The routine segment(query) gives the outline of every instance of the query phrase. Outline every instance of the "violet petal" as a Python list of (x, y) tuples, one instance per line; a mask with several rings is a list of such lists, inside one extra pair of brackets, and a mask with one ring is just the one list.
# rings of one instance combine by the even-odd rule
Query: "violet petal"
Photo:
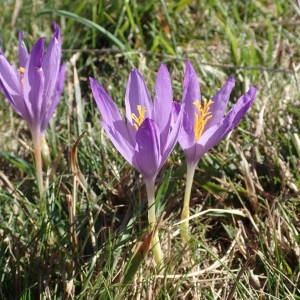
[(145, 112), (144, 119), (148, 117), (148, 118), (152, 118), (152, 113), (153, 107), (150, 94), (142, 76), (138, 70), (134, 69), (130, 73), (126, 89), (125, 100), (125, 104), (127, 123), (130, 132), (133, 138), (136, 134), (136, 130), (134, 127), (134, 121), (132, 118), (132, 114), (139, 118), (138, 106), (141, 106)]
[(158, 126), (160, 130), (161, 134), (161, 147), (166, 142), (169, 131), (169, 124), (171, 120), (172, 101), (173, 97), (171, 80), (170, 75), (167, 68), (165, 64), (161, 64), (157, 74), (155, 85), (155, 95), (153, 107), (153, 119)]
[(25, 68), (27, 61), (29, 57), (28, 51), (25, 44), (23, 40), (24, 34), (22, 31), (20, 32), (19, 33), (19, 44), (18, 49), (19, 59), (19, 63), (20, 67)]
[(200, 100), (201, 96), (199, 83), (198, 80), (197, 75), (193, 67), (189, 61), (186, 61), (186, 65), (184, 77), (184, 82), (183, 101), (185, 104), (185, 109), (183, 115), (183, 122), (182, 129), (180, 132), (178, 140), (183, 150), (191, 148), (193, 144), (195, 144), (194, 126), (195, 120), (196, 108), (194, 104), (195, 100)]
[(125, 136), (124, 138), (123, 132), (118, 131), (118, 129), (122, 128), (122, 125), (118, 123), (122, 122), (124, 121), (117, 120), (112, 124), (108, 124), (104, 121), (101, 121), (101, 124), (105, 130), (106, 133), (115, 147), (124, 158), (132, 165), (133, 165), (133, 160), (134, 150), (129, 140), (127, 140)]
[(44, 104), (45, 107), (49, 107), (49, 103), (52, 103), (54, 95), (60, 69), (61, 53), (60, 31), (58, 26), (55, 27), (55, 32), (52, 37), (42, 61), (42, 67), (45, 77), (44, 97), (47, 99)]
[(212, 117), (207, 123), (205, 127), (207, 129), (212, 126), (219, 122), (222, 119), (226, 112), (226, 110), (230, 96), (231, 93), (235, 85), (235, 80), (233, 77), (229, 77), (225, 83), (220, 90), (216, 93), (212, 99), (213, 103), (210, 107), (210, 111), (212, 115)]
[(134, 161), (138, 170), (139, 170), (145, 179), (154, 179), (157, 174), (159, 170), (161, 158), (160, 152), (160, 148), (159, 129), (153, 120), (147, 118), (142, 124), (139, 128), (136, 135), (136, 142), (135, 159)]
[(49, 122), (49, 121), (53, 115), (58, 104), (59, 100), (64, 88), (65, 74), (65, 66), (63, 63), (60, 67), (59, 73), (57, 78), (55, 90), (54, 89), (54, 94), (50, 100), (49, 98), (47, 105), (43, 114), (41, 125), (41, 131), (45, 130)]
[(40, 123), (41, 119), (41, 114), (42, 114), (41, 110), (43, 105), (44, 97), (43, 99), (44, 79), (44, 74), (42, 68), (41, 69), (42, 64), (44, 48), (44, 39), (40, 38), (33, 47), (26, 65), (24, 76), (24, 98), (28, 109), (34, 117), (34, 123), (36, 124)]

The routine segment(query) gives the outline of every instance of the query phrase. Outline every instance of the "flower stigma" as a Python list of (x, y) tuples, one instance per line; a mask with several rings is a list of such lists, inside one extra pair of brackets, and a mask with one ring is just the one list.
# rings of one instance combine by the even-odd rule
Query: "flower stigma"
[(208, 120), (212, 118), (212, 114), (210, 111), (210, 107), (214, 102), (211, 100), (203, 99), (202, 103), (201, 104), (199, 100), (195, 100), (193, 103), (198, 111), (195, 114), (195, 118), (194, 133), (195, 139), (197, 142), (202, 135), (205, 127), (205, 126), (208, 121)]
[(145, 114), (147, 110), (143, 107), (141, 105), (137, 105), (138, 117), (136, 114), (132, 113), (133, 126), (134, 126), (137, 131), (144, 120), (145, 118)]
[(18, 71), (20, 72), (20, 80), (23, 87), (24, 85), (24, 78), (25, 68), (23, 67), (19, 67)]

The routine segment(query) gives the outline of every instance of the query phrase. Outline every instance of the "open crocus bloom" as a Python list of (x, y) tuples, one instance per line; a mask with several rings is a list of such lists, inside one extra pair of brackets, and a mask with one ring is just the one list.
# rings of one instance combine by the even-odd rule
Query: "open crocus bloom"
[(174, 121), (173, 112), (171, 79), (166, 66), (162, 64), (158, 70), (155, 86), (155, 98), (153, 103), (141, 74), (136, 69), (130, 73), (125, 96), (126, 122), (122, 117), (116, 105), (102, 87), (91, 77), (90, 82), (93, 94), (102, 117), (101, 123), (112, 142), (117, 149), (128, 162), (132, 165), (143, 175), (146, 186), (148, 201), (148, 218), (152, 240), (152, 249), (155, 261), (160, 266), (163, 261), (163, 253), (161, 249), (157, 228), (156, 214), (155, 209), (155, 178), (170, 154), (177, 142), (179, 132), (182, 122), (182, 112), (179, 112), (178, 118)]
[[(215, 95), (211, 100), (201, 99), (200, 89), (198, 79), (194, 69), (189, 61), (187, 61), (184, 79), (184, 85), (183, 100), (184, 104), (183, 113), (183, 124), (180, 131), (178, 141), (185, 154), (187, 165), (187, 169), (186, 182), (183, 207), (181, 215), (181, 234), (182, 238), (185, 242), (190, 239), (189, 230), (189, 205), (194, 173), (198, 162), (201, 157), (224, 138), (234, 127), (236, 127), (251, 106), (254, 100), (256, 92), (256, 87), (252, 86), (245, 94), (241, 96), (226, 115), (226, 110), (231, 92), (235, 85), (235, 81), (233, 77), (229, 78), (224, 85)], [(180, 109), (180, 104), (176, 103), (173, 108), (174, 120)]]
[[(211, 100), (201, 99), (200, 88), (196, 72), (189, 61), (187, 61), (184, 79), (184, 84), (183, 101), (185, 104), (182, 128), (180, 132), (178, 141), (185, 154), (188, 164), (196, 164), (201, 157), (224, 138), (234, 127), (236, 127), (251, 106), (254, 100), (256, 92), (256, 87), (252, 86), (245, 94), (241, 96), (226, 115), (226, 110), (232, 89), (234, 88), (235, 82), (234, 78), (230, 77), (219, 91), (213, 96)], [(176, 103), (176, 110), (179, 110), (179, 105)]]
[[(61, 94), (63, 90), (65, 71), (64, 65), (61, 65), (61, 41), (60, 30), (57, 24), (54, 24), (54, 33), (45, 53), (44, 49), (45, 39), (41, 38), (36, 42), (29, 53), (23, 41), (23, 32), (19, 33), (19, 67), (18, 69), (9, 63), (0, 48), (0, 90), (13, 108), (27, 123), (30, 129), (33, 141), (36, 166), (36, 174), (41, 200), (43, 196), (44, 189), (43, 184), (41, 151), (42, 143), (44, 143), (44, 132), (56, 108)], [(41, 201), (42, 209), (45, 212), (45, 201)]]
[(155, 98), (153, 103), (150, 94), (141, 75), (138, 70), (134, 70), (130, 73), (125, 96), (126, 122), (122, 117), (116, 105), (103, 88), (91, 77), (90, 82), (93, 94), (99, 110), (102, 116), (101, 123), (112, 142), (116, 148), (128, 162), (136, 168), (143, 176), (145, 180), (154, 180), (163, 165), (177, 142), (178, 135), (181, 125), (182, 113), (175, 123), (172, 122), (172, 89), (170, 76), (166, 66), (163, 63), (158, 70), (155, 86)]
[(32, 134), (34, 140), (39, 139), (46, 128), (48, 123), (54, 112), (63, 89), (65, 71), (64, 66), (60, 64), (61, 58), (61, 41), (60, 30), (57, 24), (54, 24), (54, 34), (45, 53), (44, 49), (45, 39), (41, 37), (34, 46), (29, 54), (23, 40), (23, 32), (19, 33), (19, 67), (18, 69), (9, 63), (0, 48), (0, 90), (4, 95), (15, 111), (27, 122)]

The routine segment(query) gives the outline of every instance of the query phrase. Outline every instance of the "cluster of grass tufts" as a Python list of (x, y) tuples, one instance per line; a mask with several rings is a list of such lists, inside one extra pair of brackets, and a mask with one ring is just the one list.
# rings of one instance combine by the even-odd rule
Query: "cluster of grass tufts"
[[(300, 197), (300, 91), (299, 81), (300, 59), (300, 10), (295, 1), (221, 1), (215, 0), (201, 1), (153, 1), (55, 0), (37, 1), (3, 0), (0, 14), (1, 47), (10, 61), (16, 61), (18, 30), (26, 32), (26, 41), (32, 44), (38, 36), (51, 36), (51, 22), (55, 20), (61, 27), (63, 39), (63, 61), (68, 65), (64, 94), (47, 131), (47, 139), (51, 155), (45, 176), (47, 182), (48, 220), (43, 219), (39, 209), (30, 133), (25, 124), (8, 106), (4, 97), (0, 97), (0, 299), (280, 299), (299, 299), (300, 291)], [(181, 101), (183, 62), (189, 57), (200, 76), (202, 93), (209, 98), (229, 75), (235, 75), (238, 84), (229, 104), (235, 103), (237, 97), (252, 84), (257, 84), (259, 91), (254, 105), (239, 127), (219, 145), (205, 155), (198, 165), (191, 198), (191, 225), (192, 239), (190, 244), (183, 244), (179, 237), (179, 223), (184, 187), (185, 162), (179, 147), (172, 155), (157, 179), (157, 210), (161, 212), (159, 226), (166, 267), (162, 275), (154, 267), (152, 256), (147, 254), (136, 270), (130, 266), (135, 252), (147, 242), (147, 227), (146, 192), (141, 178), (120, 156), (110, 143), (99, 123), (99, 118), (87, 80), (89, 75), (99, 79), (120, 106), (124, 108), (124, 93), (128, 73), (134, 67), (140, 69), (153, 91), (155, 73), (161, 61), (167, 63), (172, 73), (175, 100)]]

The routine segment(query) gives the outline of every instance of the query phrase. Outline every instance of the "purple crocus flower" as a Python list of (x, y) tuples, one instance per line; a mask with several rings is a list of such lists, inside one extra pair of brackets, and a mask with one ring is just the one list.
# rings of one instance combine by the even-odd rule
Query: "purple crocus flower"
[(63, 90), (65, 71), (64, 65), (61, 64), (61, 38), (59, 26), (54, 23), (54, 33), (46, 52), (44, 49), (45, 39), (41, 38), (36, 42), (29, 53), (23, 41), (23, 32), (19, 32), (19, 45), (18, 49), (19, 55), (19, 67), (17, 68), (9, 63), (0, 48), (0, 90), (13, 108), (27, 123), (30, 129), (32, 135), (35, 153), (38, 183), (41, 196), (43, 192), (42, 170), (40, 153), (41, 151), (41, 143), (44, 138), (44, 133), (49, 121), (53, 114), (57, 105), (61, 94)]
[[(146, 185), (148, 197), (148, 216), (151, 229), (153, 231), (156, 221), (154, 200), (154, 186), (155, 178), (170, 154), (177, 142), (178, 134), (181, 127), (182, 112), (175, 122), (172, 121), (172, 97), (172, 89), (170, 76), (166, 66), (163, 63), (158, 70), (155, 86), (155, 97), (153, 102), (142, 76), (138, 70), (134, 70), (130, 73), (125, 96), (126, 122), (122, 117), (116, 105), (103, 88), (91, 77), (90, 82), (93, 94), (102, 117), (101, 123), (112, 142), (121, 155), (143, 175)], [(162, 255), (159, 244), (158, 236), (156, 235), (154, 239), (153, 247), (154, 257), (157, 263), (161, 263)]]
[(9, 63), (0, 48), (0, 84), (2, 92), (13, 108), (28, 124), (34, 139), (41, 135), (45, 130), (50, 119), (54, 112), (63, 89), (64, 77), (65, 73), (64, 66), (60, 64), (61, 56), (61, 41), (60, 30), (57, 24), (54, 24), (54, 34), (45, 53), (44, 49), (45, 39), (41, 37), (34, 46), (29, 54), (23, 40), (23, 32), (19, 32), (19, 69)]
[(176, 144), (179, 130), (181, 126), (181, 119), (180, 117), (171, 128), (172, 108), (172, 89), (170, 76), (166, 66), (162, 64), (158, 72), (155, 87), (155, 101), (152, 103), (151, 97), (142, 76), (138, 70), (134, 70), (130, 73), (125, 97), (126, 121), (122, 119), (122, 117), (116, 105), (101, 85), (91, 77), (90, 82), (93, 94), (102, 117), (101, 123), (112, 142), (116, 148), (126, 160), (140, 172), (146, 180), (154, 180)]
[[(182, 224), (182, 235), (185, 240), (188, 239), (188, 226), (189, 208), (189, 203), (192, 183), (195, 170), (199, 160), (202, 156), (218, 143), (235, 127), (236, 127), (242, 118), (247, 112), (253, 103), (256, 92), (256, 87), (252, 86), (245, 94), (241, 96), (228, 113), (226, 111), (231, 92), (234, 89), (235, 81), (233, 77), (229, 77), (223, 87), (213, 96), (211, 100), (201, 99), (200, 89), (197, 75), (191, 63), (187, 60), (184, 78), (184, 83), (183, 102), (185, 103), (183, 119), (183, 123), (178, 140), (180, 145), (184, 152), (187, 163), (187, 178), (186, 187), (183, 210), (181, 216), (182, 220), (186, 220)], [(175, 115), (180, 106), (175, 103)]]

